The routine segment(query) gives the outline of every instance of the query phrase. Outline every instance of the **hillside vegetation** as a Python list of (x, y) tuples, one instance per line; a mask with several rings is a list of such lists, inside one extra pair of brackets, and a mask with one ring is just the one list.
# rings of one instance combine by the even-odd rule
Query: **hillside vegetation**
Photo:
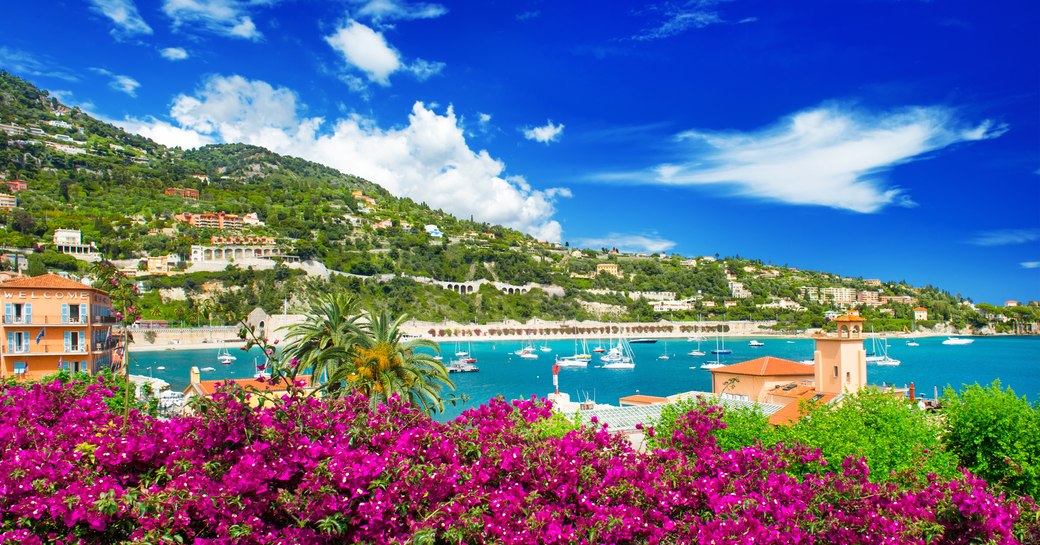
[[(232, 323), (232, 316), (214, 309), (235, 309), (244, 313), (258, 305), (273, 312), (305, 300), (300, 294), (328, 291), (329, 282), (354, 290), (365, 305), (432, 321), (489, 322), (503, 319), (722, 320), (770, 320), (782, 331), (826, 326), (824, 311), (855, 307), (880, 330), (902, 331), (948, 323), (959, 328), (1019, 331), (1040, 320), (1040, 308), (1028, 306), (1009, 308), (964, 305), (965, 299), (932, 286), (914, 287), (900, 280), (879, 282), (775, 265), (741, 257), (620, 254), (609, 248), (581, 249), (541, 242), (509, 228), (461, 219), (407, 198), (397, 198), (372, 182), (302, 159), (279, 155), (259, 147), (240, 144), (211, 145), (188, 151), (161, 145), (98, 120), (5, 71), (0, 73), (0, 180), (23, 180), (28, 188), (17, 190), (0, 184), (0, 192), (14, 193), (18, 205), (0, 212), (0, 243), (7, 251), (0, 267), (13, 268), (15, 254), (32, 275), (51, 269), (84, 275), (89, 264), (56, 251), (52, 242), (56, 229), (79, 229), (84, 244), (94, 244), (99, 254), (130, 269), (141, 268), (146, 319), (161, 319), (187, 324)], [(270, 237), (286, 257), (202, 267), (190, 263), (192, 246), (215, 246), (212, 237)], [(229, 230), (195, 226), (176, 219), (177, 214), (223, 212), (240, 216), (255, 214), (256, 222)], [(143, 258), (173, 255), (182, 263), (169, 273), (149, 274)], [(335, 271), (330, 277), (307, 275), (293, 263), (298, 259)], [(437, 283), (470, 283), (464, 295)], [(927, 308), (928, 320), (914, 321), (914, 306)], [(185, 189), (198, 191), (198, 199), (165, 192)], [(854, 295), (848, 303), (836, 298), (836, 288)], [(617, 265), (617, 275), (596, 270), (602, 265)], [(652, 301), (682, 302), (655, 310)]]

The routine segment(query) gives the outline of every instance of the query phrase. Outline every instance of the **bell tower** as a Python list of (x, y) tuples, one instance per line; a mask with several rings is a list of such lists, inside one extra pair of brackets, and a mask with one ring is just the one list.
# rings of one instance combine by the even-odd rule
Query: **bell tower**
[(866, 385), (866, 354), (863, 344), (863, 332), (865, 320), (858, 316), (846, 315), (836, 319), (837, 335), (818, 335), (814, 337), (816, 345), (814, 356), (815, 380), (815, 388), (817, 392), (836, 394), (855, 393)]

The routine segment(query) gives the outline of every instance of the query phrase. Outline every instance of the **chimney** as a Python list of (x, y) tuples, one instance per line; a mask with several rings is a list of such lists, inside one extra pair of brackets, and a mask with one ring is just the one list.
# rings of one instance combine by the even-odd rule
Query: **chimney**
[(200, 370), (198, 366), (193, 366), (190, 370), (190, 384), (200, 384)]
[(909, 386), (909, 397), (911, 402), (916, 401), (915, 392), (915, 386), (914, 382), (911, 382)]

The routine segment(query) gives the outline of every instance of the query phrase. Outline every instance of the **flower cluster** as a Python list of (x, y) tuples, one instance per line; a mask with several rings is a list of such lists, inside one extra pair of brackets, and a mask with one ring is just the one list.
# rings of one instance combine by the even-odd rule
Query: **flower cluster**
[(102, 384), (74, 387), (55, 382), (0, 388), (0, 543), (348, 543), (819, 543), (1014, 543), (1037, 537), (1018, 522), (1038, 513), (1032, 502), (992, 495), (982, 481), (968, 474), (954, 481), (933, 480), (916, 490), (871, 482), (863, 460), (850, 459), (831, 472), (803, 470), (821, 462), (818, 453), (804, 448), (780, 446), (721, 451), (710, 432), (722, 425), (714, 409), (694, 410), (680, 419), (666, 447), (643, 454), (603, 426), (560, 427), (547, 402), (492, 400), (449, 423), (438, 423), (395, 397), (373, 410), (362, 395), (336, 399), (288, 398), (273, 408), (251, 408), (244, 393), (229, 388), (196, 405), (194, 414), (162, 421), (134, 412), (124, 428), (104, 402), (111, 393)]

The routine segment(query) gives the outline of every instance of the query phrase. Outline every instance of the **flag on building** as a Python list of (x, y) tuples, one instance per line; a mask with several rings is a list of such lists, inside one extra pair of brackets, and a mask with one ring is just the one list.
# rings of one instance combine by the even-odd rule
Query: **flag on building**
[(35, 339), (35, 344), (39, 344), (43, 338), (45, 333), (45, 328), (41, 328), (41, 329)]

